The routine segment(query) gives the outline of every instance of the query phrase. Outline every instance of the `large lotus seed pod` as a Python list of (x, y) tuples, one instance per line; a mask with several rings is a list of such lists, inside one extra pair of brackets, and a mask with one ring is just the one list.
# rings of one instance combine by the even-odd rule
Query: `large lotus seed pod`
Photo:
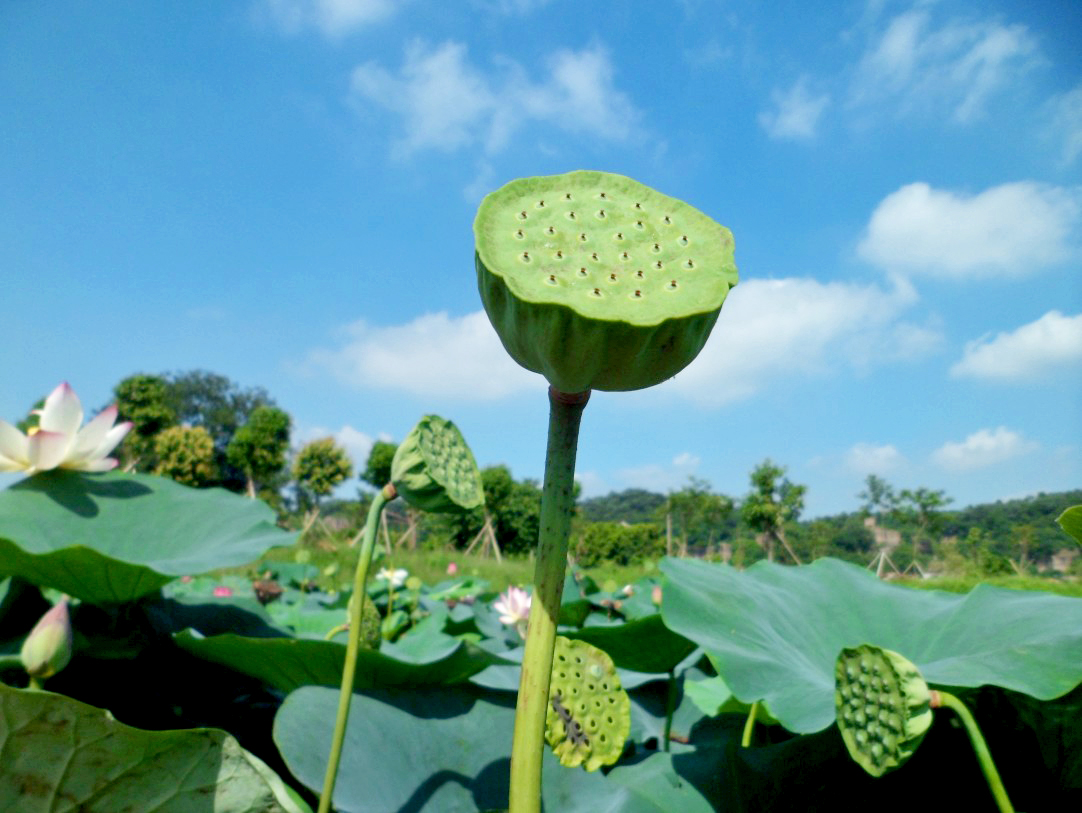
[(868, 645), (850, 649), (843, 649), (836, 663), (836, 705), (838, 726), (851, 757), (871, 775), (880, 776), (904, 763), (915, 751), (932, 722), (931, 697), (929, 688), (916, 666), (899, 654)]
[(516, 179), (483, 199), (474, 223), (478, 284), (483, 304), (506, 350), (521, 366), (544, 375), (556, 390), (573, 394), (591, 389), (622, 391), (649, 387), (675, 375), (694, 359), (702, 348), (737, 277), (731, 232), (688, 204), (662, 194), (627, 177), (598, 171), (576, 171), (568, 174)]
[(392, 461), (391, 480), (398, 494), (412, 506), (421, 510), (440, 513), (460, 512), (479, 507), (485, 502), (479, 469), (473, 455), (459, 430), (452, 422), (435, 415), (428, 415), (423, 417), (398, 447)]
[(612, 660), (605, 652), (585, 642), (557, 636), (549, 692), (550, 702), (546, 718), (546, 739), (563, 765), (569, 767), (583, 765), (588, 772), (613, 763), (621, 756), (630, 728), (630, 699), (622, 688)]

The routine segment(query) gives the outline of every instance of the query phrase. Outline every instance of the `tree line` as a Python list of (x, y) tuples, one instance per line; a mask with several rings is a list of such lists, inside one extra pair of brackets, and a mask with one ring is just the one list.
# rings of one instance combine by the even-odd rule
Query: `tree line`
[[(1065, 507), (1082, 502), (1082, 490), (948, 511), (952, 500), (942, 489), (898, 489), (876, 474), (867, 477), (856, 512), (807, 521), (801, 519), (808, 486), (791, 482), (784, 467), (767, 458), (750, 471), (748, 492), (736, 497), (717, 493), (706, 480), (692, 476), (684, 487), (664, 494), (638, 488), (577, 501), (571, 553), (584, 567), (602, 562), (631, 563), (664, 555), (706, 556), (745, 566), (761, 559), (801, 564), (828, 555), (864, 564), (877, 558), (900, 571), (961, 560), (985, 573), (1016, 572), (1045, 568), (1065, 543), (1053, 520)], [(372, 492), (389, 482), (395, 443), (377, 440), (358, 474), (356, 498), (331, 498), (332, 492), (355, 475), (349, 455), (332, 437), (319, 438), (292, 449), (292, 419), (262, 387), (243, 388), (223, 375), (198, 370), (176, 373), (131, 375), (112, 390), (120, 418), (134, 425), (118, 452), (123, 469), (165, 476), (193, 487), (222, 487), (269, 503), (283, 525), (345, 538), (361, 528)], [(384, 534), (405, 545), (528, 554), (538, 537), (541, 493), (538, 481), (515, 478), (505, 464), (482, 468), (486, 506), (458, 516), (427, 515), (392, 504)]]

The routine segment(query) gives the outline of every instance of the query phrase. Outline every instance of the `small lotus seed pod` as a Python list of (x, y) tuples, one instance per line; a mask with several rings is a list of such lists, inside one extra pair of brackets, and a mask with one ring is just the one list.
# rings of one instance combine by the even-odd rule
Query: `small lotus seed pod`
[(546, 739), (563, 765), (569, 767), (583, 766), (588, 772), (613, 763), (621, 756), (630, 728), (630, 698), (622, 688), (611, 658), (603, 651), (587, 643), (556, 636), (549, 697), (550, 702), (546, 717)]
[[(914, 752), (931, 724), (930, 690), (916, 666), (899, 654), (868, 645), (842, 650), (835, 665), (837, 724), (851, 757), (871, 775), (880, 776), (904, 763)], [(872, 682), (879, 684), (878, 689), (870, 688), (866, 679), (869, 672), (880, 676)], [(855, 714), (849, 713), (854, 698), (860, 704)]]
[(592, 389), (620, 391), (649, 387), (677, 374), (699, 354), (737, 277), (731, 233), (698, 210), (624, 176), (594, 171), (577, 172), (515, 180), (490, 194), (481, 203), (474, 224), (478, 284), (484, 307), (506, 350), (521, 366), (544, 375), (556, 390), (571, 394)]
[(20, 654), (21, 661), (29, 677), (40, 680), (50, 677), (63, 669), (71, 659), (73, 648), (73, 637), (67, 599), (65, 598), (55, 605), (41, 617), (24, 642)]
[(439, 513), (463, 512), (481, 506), (485, 500), (479, 470), (473, 455), (457, 427), (452, 422), (435, 415), (428, 415), (423, 417), (399, 446), (392, 460), (391, 481), (399, 495), (412, 506), (421, 510)]

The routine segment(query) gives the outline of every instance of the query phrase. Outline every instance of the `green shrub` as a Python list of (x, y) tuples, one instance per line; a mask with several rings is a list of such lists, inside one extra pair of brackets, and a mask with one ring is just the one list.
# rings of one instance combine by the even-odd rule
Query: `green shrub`
[(633, 564), (663, 556), (665, 552), (665, 542), (658, 526), (648, 523), (629, 525), (613, 522), (596, 522), (586, 524), (572, 545), (572, 552), (579, 567), (593, 567), (603, 562), (625, 565)]

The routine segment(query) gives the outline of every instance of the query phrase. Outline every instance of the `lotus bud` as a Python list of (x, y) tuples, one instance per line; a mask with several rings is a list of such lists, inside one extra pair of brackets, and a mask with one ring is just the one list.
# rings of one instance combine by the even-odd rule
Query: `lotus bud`
[(27, 637), (21, 649), (20, 657), (24, 667), (31, 678), (40, 680), (53, 676), (64, 668), (71, 659), (73, 648), (73, 638), (67, 599), (64, 598), (43, 615)]
[(900, 766), (913, 755), (932, 722), (931, 691), (916, 666), (898, 653), (868, 645), (843, 650), (836, 661), (836, 690), (835, 695), (838, 726), (851, 757), (872, 776), (879, 776)]
[(479, 469), (473, 455), (459, 430), (452, 422), (435, 415), (424, 416), (396, 449), (391, 468), (391, 481), (398, 495), (415, 508), (436, 513), (457, 513), (480, 507), (485, 502)]
[(488, 195), (481, 203), (474, 223), (476, 268), (480, 295), (488, 316), (508, 353), (522, 366), (545, 376), (554, 389), (567, 394), (592, 390), (623, 391), (649, 387), (677, 374), (699, 354), (737, 277), (732, 233), (693, 207), (624, 176), (594, 171), (576, 171), (568, 174), (517, 179)]

